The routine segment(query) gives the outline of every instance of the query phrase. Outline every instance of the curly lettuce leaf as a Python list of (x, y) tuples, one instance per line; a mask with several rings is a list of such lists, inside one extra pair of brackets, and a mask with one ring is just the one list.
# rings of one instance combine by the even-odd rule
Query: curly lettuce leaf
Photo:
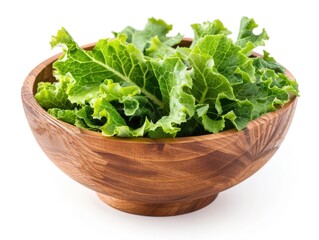
[(231, 85), (239, 84), (246, 80), (253, 82), (255, 81), (255, 70), (252, 64), (253, 63), (252, 59), (241, 53), (241, 48), (234, 45), (232, 40), (223, 35), (209, 35), (200, 39), (197, 43), (192, 50), (191, 55), (195, 55), (199, 57), (202, 65), (207, 65), (211, 66), (210, 68), (224, 76), (228, 80)]
[(242, 48), (242, 53), (248, 55), (250, 55), (253, 49), (259, 46), (264, 46), (265, 44), (265, 40), (269, 40), (269, 37), (265, 29), (262, 29), (262, 32), (259, 34), (254, 34), (253, 31), (254, 30), (258, 27), (258, 25), (254, 20), (254, 19), (246, 17), (242, 17), (240, 24), (240, 29), (237, 37), (237, 41), (234, 43), (238, 46)]
[(39, 82), (37, 89), (37, 93), (35, 94), (35, 98), (41, 106), (45, 109), (55, 108), (64, 109), (72, 109), (76, 106), (70, 102), (68, 98), (67, 90), (69, 82), (69, 80), (68, 76), (64, 76), (66, 77), (61, 77), (60, 81), (52, 83), (48, 82)]
[(240, 49), (233, 44), (231, 40), (222, 35), (209, 36), (201, 39), (193, 48), (188, 59), (193, 68), (193, 84), (192, 93), (196, 100), (197, 104), (197, 116), (206, 131), (216, 133), (222, 131), (226, 127), (227, 121), (231, 122), (233, 126), (239, 130), (245, 127), (251, 118), (253, 107), (252, 103), (248, 101), (242, 101), (235, 98), (232, 85), (240, 85), (244, 79), (249, 82), (253, 82), (254, 71), (251, 60), (244, 55), (240, 53)]
[(112, 80), (108, 80), (101, 84), (100, 89), (101, 96), (99, 97), (103, 97), (106, 101), (112, 101), (116, 100), (124, 104), (124, 111), (127, 116), (131, 116), (135, 114), (135, 113), (139, 108), (139, 104), (138, 100), (133, 96), (135, 96), (141, 93), (140, 88), (135, 85), (132, 85), (122, 86), (118, 83), (113, 83), (113, 81)]
[(101, 99), (96, 100), (93, 106), (94, 110), (92, 117), (95, 119), (102, 120), (103, 118), (107, 119), (105, 124), (99, 128), (104, 136), (113, 136), (115, 135), (121, 137), (140, 137), (145, 135), (148, 130), (150, 126), (150, 122), (146, 118), (144, 123), (141, 127), (134, 129), (128, 126), (125, 120), (111, 103), (103, 98), (99, 98)]
[(150, 44), (150, 45), (145, 51), (145, 55), (146, 55), (153, 58), (158, 58), (163, 59), (167, 57), (169, 57), (175, 54), (177, 50), (168, 45), (163, 42), (161, 42), (157, 35), (155, 37), (151, 39)]
[(115, 82), (131, 84), (139, 87), (142, 93), (160, 107), (163, 105), (160, 99), (160, 93), (158, 84), (142, 54), (133, 44), (126, 44), (126, 36), (121, 35), (116, 38), (111, 40), (107, 39), (103, 39), (98, 42), (92, 51), (84, 50), (77, 45), (65, 29), (61, 28), (51, 42), (52, 47), (59, 46), (63, 46), (64, 53), (53, 65), (57, 77), (62, 76), (67, 74), (71, 75), (73, 79), (68, 86), (67, 92), (68, 98), (72, 103), (83, 104), (93, 98), (99, 93), (100, 85), (107, 79), (111, 79)]
[(253, 110), (254, 106), (252, 102), (247, 99), (243, 100), (234, 99), (230, 99), (226, 96), (224, 94), (220, 94), (216, 102), (215, 106), (218, 113), (226, 122), (228, 120), (231, 124), (231, 126), (227, 126), (231, 128), (235, 127), (237, 130), (241, 130), (246, 127), (248, 123), (252, 118)]
[[(164, 110), (169, 114), (166, 116), (164, 116), (153, 125), (151, 129), (153, 131), (158, 127), (162, 128), (163, 132), (175, 136), (180, 129), (179, 125), (182, 123), (187, 121), (187, 119), (193, 116), (195, 111), (195, 100), (193, 96), (186, 91), (192, 87), (192, 80), (189, 72), (187, 68), (179, 58), (175, 57), (171, 57), (164, 60), (151, 61), (154, 73), (158, 80), (162, 95), (162, 100), (164, 104)], [(153, 133), (152, 136), (156, 138), (156, 134)]]
[(164, 21), (160, 19), (149, 18), (147, 24), (143, 30), (138, 30), (134, 28), (129, 26), (124, 29), (119, 33), (113, 32), (116, 37), (122, 34), (127, 35), (127, 42), (132, 43), (142, 52), (149, 47), (151, 39), (157, 36), (160, 42), (161, 42), (167, 46), (173, 46), (177, 44), (182, 40), (183, 36), (179, 34), (173, 37), (167, 37), (167, 35), (172, 29), (172, 25), (168, 24)]
[(141, 94), (140, 88), (134, 85), (130, 85), (126, 84), (122, 85), (119, 83), (115, 83), (111, 80), (107, 80), (100, 85), (100, 93), (99, 98), (103, 98), (107, 101), (117, 101), (123, 104), (123, 110), (126, 116), (141, 116), (139, 117), (146, 116), (151, 119), (155, 119), (155, 113), (156, 111), (153, 104), (144, 96), (139, 95)]
[(72, 110), (68, 109), (50, 108), (49, 110), (48, 108), (48, 113), (58, 119), (65, 122), (75, 125), (77, 117), (76, 118), (76, 114), (77, 110), (76, 109)]
[(263, 56), (261, 57), (256, 57), (253, 62), (254, 67), (257, 69), (269, 69), (273, 70), (278, 73), (283, 73), (285, 72), (285, 68), (278, 63), (273, 57), (270, 57), (270, 54), (266, 51), (264, 49), (263, 54)]
[(100, 128), (104, 123), (105, 121), (100, 120), (102, 119), (95, 119), (92, 117), (93, 111), (93, 110), (90, 106), (86, 105), (76, 112), (76, 115), (77, 119), (75, 125), (79, 127), (96, 131), (100, 129)]
[(215, 20), (212, 22), (207, 21), (201, 24), (195, 23), (197, 24), (192, 24), (191, 26), (193, 30), (194, 34), (193, 42), (192, 43), (191, 48), (197, 43), (199, 39), (205, 36), (210, 35), (214, 35), (221, 34), (226, 36), (232, 33), (228, 30), (223, 24), (220, 20)]
[(225, 95), (221, 93), (216, 100), (214, 108), (208, 104), (201, 104), (197, 105), (197, 115), (200, 120), (202, 125), (207, 132), (217, 133), (226, 129), (235, 127), (237, 130), (241, 130), (246, 127), (249, 121), (252, 119), (253, 105), (249, 100), (230, 99)]
[(230, 83), (227, 78), (217, 71), (214, 67), (214, 61), (212, 57), (207, 56), (203, 56), (199, 54), (195, 51), (190, 54), (189, 60), (193, 68), (192, 74), (193, 82), (193, 87), (191, 91), (196, 100), (197, 104), (204, 104), (206, 103), (214, 105), (216, 100), (218, 96), (221, 92), (230, 98), (234, 97), (232, 88)]
[(282, 106), (290, 100), (290, 94), (298, 95), (298, 84), (293, 80), (288, 79), (286, 75), (279, 73), (278, 75), (274, 70), (268, 69), (261, 69), (256, 72), (257, 77), (257, 81), (253, 83), (247, 82), (237, 86), (234, 86), (234, 92), (237, 98), (242, 100), (247, 99), (253, 103), (254, 107), (252, 117), (254, 119), (268, 112), (276, 110), (278, 106)]
[[(253, 59), (248, 57), (241, 52), (241, 48), (234, 45), (233, 41), (222, 35), (215, 35), (213, 36), (205, 36), (193, 47), (188, 60), (192, 65), (194, 72), (192, 76), (194, 85), (192, 92), (198, 104), (197, 109), (197, 116), (206, 130), (215, 133), (234, 126), (237, 130), (241, 130), (247, 125), (249, 121), (267, 111), (275, 110), (269, 106), (270, 104), (273, 108), (276, 103), (281, 105), (289, 99), (288, 89), (280, 91), (286, 92), (286, 94), (280, 92), (276, 89), (269, 90), (268, 84), (264, 90), (256, 79), (257, 74), (253, 65)], [(277, 94), (281, 94), (282, 101), (272, 98)]]

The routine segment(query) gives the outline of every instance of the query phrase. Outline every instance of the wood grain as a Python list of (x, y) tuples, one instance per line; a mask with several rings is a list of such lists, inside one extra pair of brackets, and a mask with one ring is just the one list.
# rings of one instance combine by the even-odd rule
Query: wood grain
[[(166, 216), (186, 213), (194, 211), (207, 205), (216, 198), (217, 194), (241, 182), (259, 170), (273, 155), (277, 151), (287, 132), (291, 123), (297, 102), (297, 98), (293, 97), (290, 102), (276, 111), (265, 115), (249, 123), (243, 131), (230, 130), (216, 134), (170, 139), (159, 139), (135, 138), (127, 139), (112, 137), (105, 137), (98, 133), (87, 130), (83, 130), (54, 118), (38, 105), (34, 97), (36, 90), (37, 83), (41, 81), (54, 81), (52, 74), (52, 62), (56, 60), (58, 56), (54, 56), (40, 64), (28, 75), (23, 85), (21, 94), (25, 114), (31, 129), (38, 143), (49, 158), (64, 172), (76, 181), (97, 192), (99, 197), (109, 205), (120, 210), (136, 214), (159, 216)], [(85, 46), (91, 48), (94, 44)]]

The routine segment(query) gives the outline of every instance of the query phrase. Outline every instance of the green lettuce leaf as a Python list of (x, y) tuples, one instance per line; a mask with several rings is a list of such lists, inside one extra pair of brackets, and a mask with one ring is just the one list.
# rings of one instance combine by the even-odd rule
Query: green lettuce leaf
[(105, 121), (101, 121), (100, 119), (94, 119), (92, 116), (93, 112), (93, 108), (87, 105), (86, 105), (76, 112), (76, 117), (77, 117), (75, 125), (81, 128), (89, 129), (91, 130), (98, 131)]
[(276, 110), (278, 106), (282, 106), (290, 100), (290, 94), (298, 95), (298, 84), (293, 80), (289, 80), (287, 76), (281, 73), (277, 74), (274, 70), (268, 69), (261, 69), (256, 73), (257, 81), (253, 83), (249, 82), (244, 83), (240, 85), (234, 86), (234, 92), (237, 98), (243, 100), (247, 99), (253, 103), (254, 107), (252, 117), (254, 119), (268, 112)]
[(189, 56), (189, 61), (192, 66), (194, 71), (192, 76), (193, 80), (193, 84), (192, 93), (198, 103), (196, 112), (198, 118), (205, 130), (216, 133), (225, 129), (233, 127), (239, 130), (243, 129), (252, 118), (254, 110), (254, 106), (250, 99), (243, 97), (238, 99), (235, 90), (240, 89), (242, 85), (250, 84), (257, 87), (255, 76), (255, 70), (252, 59), (241, 53), (241, 49), (233, 44), (234, 43), (224, 35), (209, 35), (200, 39), (191, 52)]
[(135, 113), (139, 108), (139, 102), (134, 96), (141, 93), (140, 88), (135, 85), (132, 85), (122, 86), (118, 83), (113, 83), (112, 79), (107, 81), (102, 84), (101, 84), (100, 88), (101, 96), (107, 101), (112, 101), (116, 100), (124, 104), (124, 111), (127, 116), (131, 116), (135, 114)]
[(99, 128), (104, 136), (113, 136), (115, 135), (121, 137), (140, 137), (145, 135), (145, 132), (147, 132), (150, 126), (149, 120), (145, 119), (144, 124), (140, 127), (136, 129), (133, 129), (128, 126), (127, 125), (124, 118), (120, 115), (114, 106), (108, 101), (103, 98), (99, 98), (101, 99), (96, 100), (93, 106), (94, 110), (92, 117), (95, 119), (102, 120), (103, 118), (107, 119), (105, 124)]
[(194, 55), (198, 56), (199, 60), (201, 66), (205, 65), (210, 66), (206, 69), (210, 68), (224, 76), (228, 80), (231, 85), (239, 84), (246, 80), (253, 82), (255, 81), (255, 70), (252, 64), (253, 60), (241, 53), (241, 48), (234, 45), (232, 40), (223, 35), (209, 35), (200, 39), (197, 43), (193, 48), (191, 54), (194, 56), (189, 58), (195, 58)]
[(256, 69), (269, 69), (273, 70), (278, 73), (283, 73), (285, 72), (285, 68), (278, 63), (277, 62), (273, 57), (270, 57), (270, 54), (266, 51), (264, 49), (263, 54), (263, 56), (261, 57), (256, 57), (254, 60), (253, 64)]
[(100, 85), (100, 93), (99, 98), (103, 98), (107, 101), (117, 101), (123, 104), (123, 110), (126, 116), (146, 116), (151, 119), (155, 119), (156, 109), (153, 104), (149, 101), (147, 97), (141, 95), (140, 96), (141, 92), (140, 88), (135, 85), (124, 84), (122, 85), (119, 83), (115, 83), (111, 80), (107, 80)]
[(200, 120), (202, 125), (207, 132), (217, 133), (226, 129), (235, 127), (237, 130), (241, 130), (246, 127), (248, 123), (252, 118), (252, 114), (254, 105), (250, 101), (246, 100), (241, 101), (236, 99), (231, 100), (225, 94), (220, 94), (216, 101), (215, 107), (211, 107), (209, 104), (205, 104), (197, 105), (197, 115)]
[(163, 42), (161, 42), (157, 35), (155, 37), (151, 39), (150, 44), (150, 45), (145, 51), (145, 55), (149, 56), (153, 58), (158, 58), (163, 59), (167, 57), (169, 57), (175, 54), (177, 50), (168, 45)]
[(67, 90), (68, 97), (70, 101), (79, 104), (83, 104), (96, 96), (99, 92), (101, 84), (107, 79), (111, 79), (115, 82), (125, 83), (138, 86), (143, 94), (154, 102), (157, 106), (162, 107), (163, 105), (160, 99), (160, 93), (157, 81), (150, 70), (142, 54), (134, 45), (126, 43), (126, 36), (120, 35), (115, 39), (111, 40), (107, 39), (103, 39), (98, 42), (92, 51), (87, 51), (80, 48), (63, 27), (51, 42), (52, 47), (59, 45), (64, 47), (65, 52), (53, 65), (56, 76), (70, 74), (73, 79), (70, 83)]
[(223, 25), (223, 23), (219, 20), (215, 20), (212, 22), (207, 21), (201, 24), (192, 24), (191, 26), (193, 30), (194, 34), (193, 42), (192, 43), (191, 48), (197, 43), (199, 39), (205, 36), (210, 35), (215, 35), (222, 34), (226, 36), (232, 33)]
[(64, 109), (72, 109), (76, 106), (70, 102), (68, 98), (67, 90), (69, 82), (70, 81), (68, 76), (63, 76), (65, 77), (61, 77), (59, 82), (49, 83), (51, 82), (39, 82), (37, 89), (37, 93), (35, 94), (35, 98), (41, 106), (45, 109), (55, 108)]
[(157, 36), (160, 42), (162, 42), (168, 46), (173, 46), (177, 44), (182, 40), (183, 36), (179, 34), (173, 37), (167, 37), (167, 35), (172, 29), (172, 25), (167, 24), (166, 22), (160, 19), (150, 18), (147, 23), (143, 30), (138, 30), (130, 26), (125, 28), (119, 33), (114, 32), (115, 38), (122, 34), (127, 35), (127, 41), (134, 44), (142, 53), (145, 49), (149, 47), (151, 39)]
[[(192, 80), (190, 76), (190, 73), (187, 68), (180, 59), (176, 57), (168, 58), (164, 60), (151, 61), (154, 73), (158, 80), (162, 95), (162, 100), (164, 104), (164, 110), (168, 115), (163, 117), (159, 120), (151, 128), (152, 132), (153, 131), (160, 126), (163, 130), (162, 132), (170, 134), (174, 136), (180, 129), (179, 125), (182, 123), (187, 121), (188, 117), (193, 117), (195, 110), (195, 98), (187, 92), (192, 86)], [(152, 136), (156, 138), (156, 134), (153, 133)]]
[(253, 49), (258, 46), (264, 46), (265, 44), (265, 40), (269, 40), (269, 37), (265, 29), (262, 29), (262, 32), (259, 34), (254, 34), (253, 31), (255, 29), (259, 26), (258, 25), (254, 20), (254, 19), (246, 17), (242, 17), (240, 24), (240, 29), (238, 34), (236, 43), (235, 44), (243, 49), (242, 52), (243, 53), (247, 55), (250, 55)]
[(58, 119), (63, 121), (74, 125), (76, 121), (76, 109), (72, 110), (68, 109), (50, 108), (49, 110), (48, 108), (48, 113)]
[(230, 99), (226, 96), (224, 94), (220, 94), (216, 102), (216, 108), (218, 113), (221, 117), (223, 119), (226, 121), (228, 120), (231, 123), (230, 126), (226, 126), (227, 128), (231, 128), (235, 127), (237, 130), (241, 130), (246, 127), (248, 123), (252, 118), (253, 111), (254, 107), (253, 103), (247, 99), (243, 100), (234, 99)]

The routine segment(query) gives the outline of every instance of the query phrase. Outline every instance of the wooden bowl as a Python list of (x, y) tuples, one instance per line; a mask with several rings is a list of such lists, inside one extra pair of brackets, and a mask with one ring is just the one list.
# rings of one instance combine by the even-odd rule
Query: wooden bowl
[[(126, 212), (143, 215), (160, 216), (166, 216), (187, 213), (203, 208), (214, 200), (220, 192), (241, 182), (259, 170), (273, 155), (279, 147), (285, 136), (292, 120), (298, 98), (293, 97), (290, 102), (276, 111), (267, 114), (249, 123), (243, 131), (230, 130), (215, 134), (171, 139), (126, 138), (106, 137), (96, 132), (81, 129), (56, 119), (47, 113), (37, 102), (34, 97), (38, 82), (43, 81), (54, 81), (52, 74), (52, 63), (59, 57), (56, 55), (46, 60), (33, 69), (24, 82), (21, 93), (25, 114), (31, 129), (38, 143), (49, 158), (64, 172), (76, 181), (97, 192), (100, 199), (112, 207)], [(92, 48), (92, 44), (85, 47)]]

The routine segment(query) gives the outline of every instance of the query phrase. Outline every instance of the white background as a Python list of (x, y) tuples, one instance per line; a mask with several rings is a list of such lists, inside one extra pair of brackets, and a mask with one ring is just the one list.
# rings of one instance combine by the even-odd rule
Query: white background
[[(120, 0), (116, 1), (59, 1), (12, 0), (0, 2), (0, 94), (1, 102), (0, 115), (1, 136), (0, 152), (0, 239), (178, 239), (235, 239), (239, 240), (274, 239), (319, 239), (318, 226), (319, 204), (318, 189), (319, 178), (318, 135), (318, 112), (319, 26), (319, 16), (315, 1), (306, 0), (300, 1), (220, 1), (137, 1)], [(169, 23), (175, 24), (172, 34), (180, 32), (191, 38), (190, 24), (218, 18), (236, 34), (241, 16), (254, 17), (261, 27), (265, 27), (270, 36), (266, 49), (294, 74), (300, 85), (301, 94), (294, 120), (282, 146), (266, 166), (246, 181), (222, 193), (211, 205), (194, 213), (173, 217), (156, 218), (131, 215), (113, 209), (103, 204), (96, 196), (94, 192), (80, 185), (68, 177), (53, 165), (40, 149), (35, 141), (25, 118), (21, 103), (20, 90), (25, 77), (37, 64), (59, 51), (50, 49), (49, 43), (51, 36), (63, 25), (81, 45), (92, 42), (104, 37), (111, 37), (111, 30), (119, 31), (127, 25), (142, 28), (148, 17), (164, 18)]]

